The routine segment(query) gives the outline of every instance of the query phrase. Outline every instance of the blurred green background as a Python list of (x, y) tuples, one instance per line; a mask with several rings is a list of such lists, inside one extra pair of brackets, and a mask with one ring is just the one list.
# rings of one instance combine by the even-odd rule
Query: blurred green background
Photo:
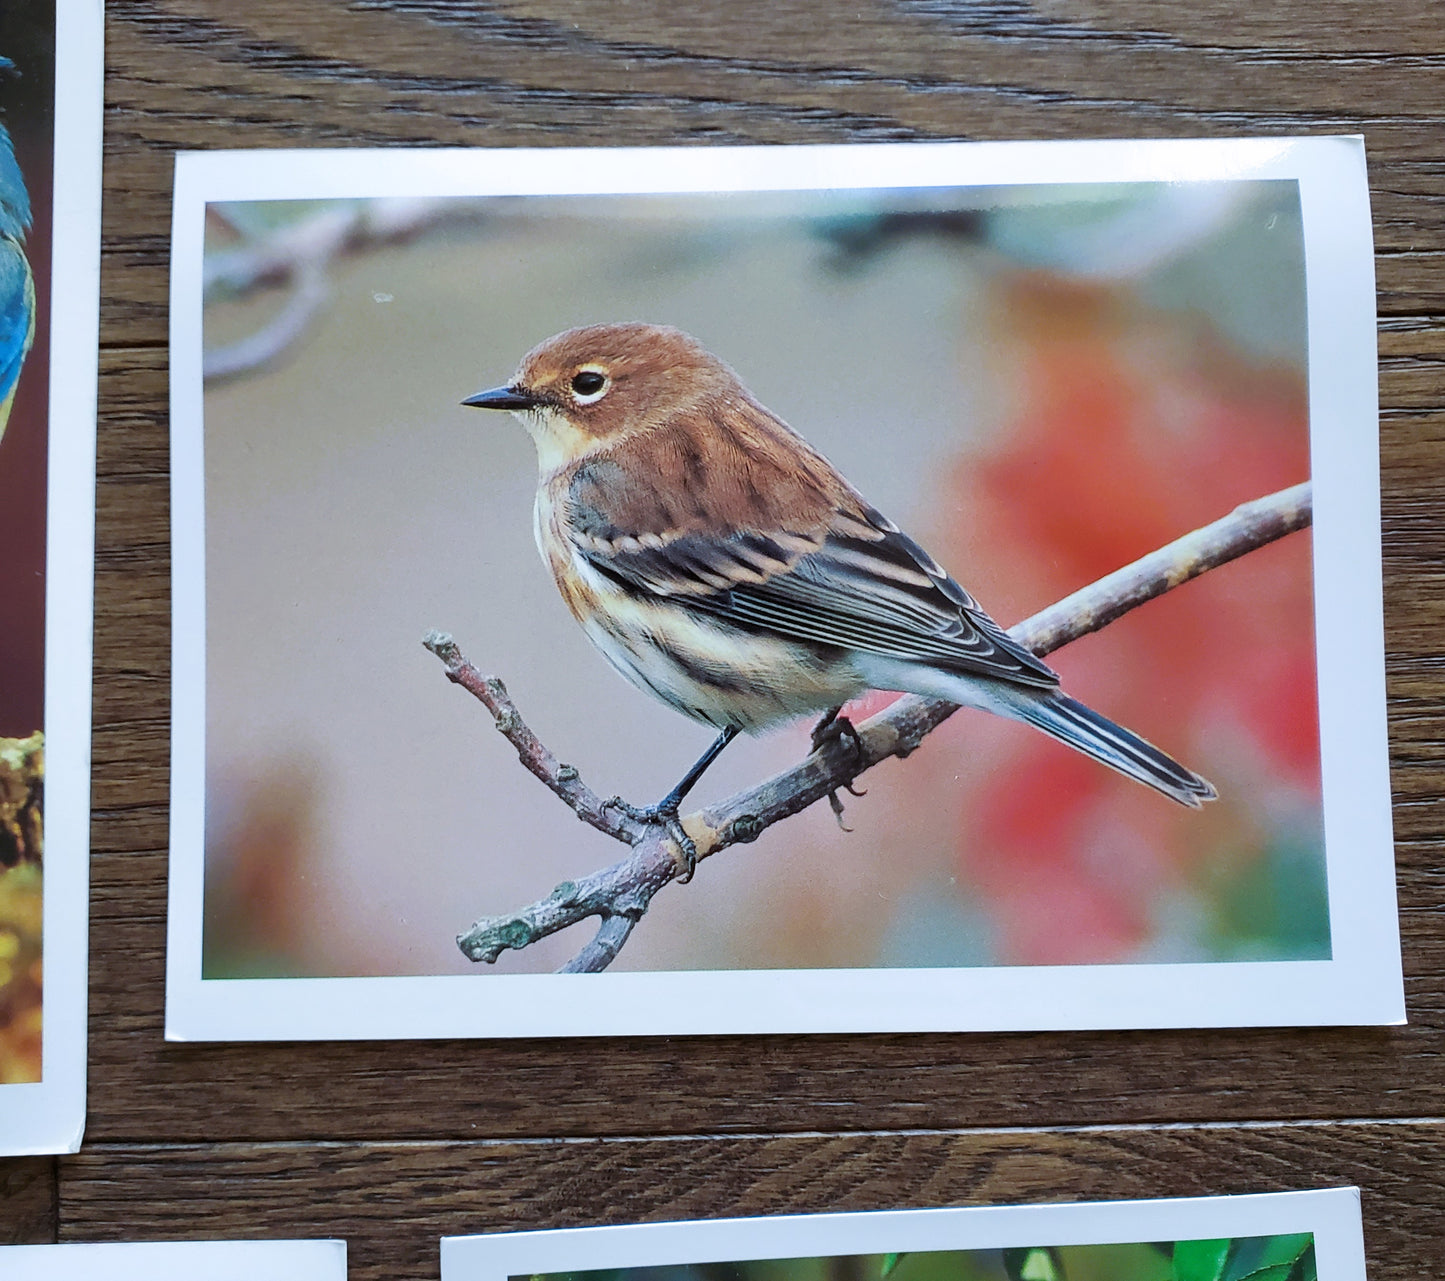
[[(673, 784), (711, 736), (626, 684), (590, 646), (563, 607), (531, 541), (534, 450), (519, 424), (458, 406), (471, 392), (506, 381), (528, 348), (572, 324), (632, 320), (674, 324), (694, 334), (944, 564), (1005, 625), (1249, 500), (1308, 477), (1304, 251), (1295, 183), (1242, 182), (717, 195), (213, 205), (206, 248), (207, 781), (206, 976), (467, 973), (452, 938), (476, 917), (517, 907), (621, 856), (524, 773), (480, 706), (451, 686), (419, 641), (429, 626), (451, 631), (478, 667), (502, 675), (530, 726), (601, 794), (653, 801)], [(1328, 957), (1308, 535), (1294, 535), (1156, 601), (1051, 657), (1069, 691), (1157, 743), (1218, 785), (1221, 801), (1190, 813), (1024, 728), (968, 711), (954, 717), (911, 758), (873, 770), (842, 831), (822, 805), (703, 865), (695, 882), (662, 893), (616, 964), (621, 969), (972, 965)], [(807, 752), (807, 725), (732, 746), (702, 783), (699, 804), (755, 782)], [(553, 970), (586, 941), (590, 924), (500, 961), (500, 971)]]

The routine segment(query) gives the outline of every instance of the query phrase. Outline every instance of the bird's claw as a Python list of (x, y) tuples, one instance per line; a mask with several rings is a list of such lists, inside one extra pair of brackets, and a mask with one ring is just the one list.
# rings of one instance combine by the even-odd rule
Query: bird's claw
[(682, 826), (677, 807), (665, 807), (661, 805), (638, 807), (618, 796), (614, 796), (605, 802), (603, 808), (616, 810), (637, 822), (662, 828), (678, 847), (684, 871), (678, 882), (685, 885), (693, 878), (698, 860), (698, 851), (695, 843)]
[(822, 718), (814, 727), (811, 733), (811, 746), (814, 751), (819, 751), (828, 743), (846, 740), (851, 744), (856, 767), (861, 767), (864, 760), (864, 750), (861, 735), (848, 717), (841, 715), (841, 709), (834, 709)]
[[(812, 750), (819, 751), (829, 743), (846, 740), (851, 744), (855, 770), (862, 768), (865, 762), (863, 745), (860, 733), (849, 718), (841, 715), (841, 707), (826, 714), (811, 731)], [(828, 793), (829, 804), (840, 828), (847, 833), (852, 831), (844, 821), (844, 807), (836, 788)], [(841, 789), (856, 797), (866, 796), (866, 789), (857, 789), (852, 778), (841, 785)]]

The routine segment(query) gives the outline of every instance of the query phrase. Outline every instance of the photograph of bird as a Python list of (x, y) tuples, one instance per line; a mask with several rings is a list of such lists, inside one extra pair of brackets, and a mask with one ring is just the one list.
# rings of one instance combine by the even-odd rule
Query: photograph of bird
[[(0, 124), (0, 439), (5, 434), (22, 366), (34, 340), (36, 307), (34, 281), (23, 245), (31, 224), (31, 211), (28, 193), (8, 131)], [(0, 69), (12, 66), (7, 60), (0, 58)]]
[(838, 714), (845, 703), (869, 690), (904, 691), (981, 709), (1027, 724), (1188, 807), (1216, 798), (1214, 786), (1151, 744), (1061, 691), (1058, 674), (1006, 633), (928, 553), (867, 501), (820, 453), (754, 398), (731, 368), (682, 331), (654, 324), (596, 324), (559, 333), (529, 351), (509, 383), (468, 397), (465, 406), (513, 412), (535, 441), (540, 471), (533, 518), (536, 543), (567, 606), (598, 650), (630, 681), (677, 711), (720, 731), (712, 745), (665, 798), (645, 810), (613, 802), (637, 818), (667, 826), (691, 864), (694, 854), (678, 820), (679, 803), (738, 732), (756, 732), (804, 715), (822, 715), (814, 741), (853, 733)]

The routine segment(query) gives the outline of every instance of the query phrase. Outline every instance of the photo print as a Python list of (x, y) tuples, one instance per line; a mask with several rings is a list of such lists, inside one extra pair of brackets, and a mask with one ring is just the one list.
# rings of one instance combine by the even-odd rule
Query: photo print
[(0, 1272), (10, 1281), (90, 1281), (100, 1275), (111, 1281), (188, 1281), (203, 1276), (209, 1281), (248, 1281), (262, 1274), (270, 1281), (346, 1281), (346, 1242), (338, 1240), (253, 1241), (204, 1241), (52, 1244), (0, 1247)]
[(102, 5), (88, 0), (41, 1), (0, 11), (0, 1154), (76, 1151), (85, 1114), (90, 714), (96, 376), (98, 340), (102, 79)]
[(971, 144), (645, 151), (212, 153), (178, 158), (172, 316), (176, 702), (168, 1035), (189, 1038), (1173, 1026), (1399, 1021), (1403, 1015), (1393, 891), (1380, 608), (1372, 264), (1363, 152), (1354, 138), (1181, 143)]
[(443, 1238), (441, 1281), (1365, 1281), (1359, 1192), (1346, 1188), (1312, 1192), (1168, 1200), (902, 1211), (688, 1222)]

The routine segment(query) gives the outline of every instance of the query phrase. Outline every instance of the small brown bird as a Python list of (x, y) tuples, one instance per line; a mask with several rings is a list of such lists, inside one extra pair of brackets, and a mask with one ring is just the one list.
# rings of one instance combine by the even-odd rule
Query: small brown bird
[(572, 329), (544, 341), (525, 356), (510, 384), (473, 395), (464, 405), (513, 411), (537, 443), (540, 477), (534, 512), (535, 540), (567, 605), (595, 645), (625, 677), (681, 713), (720, 729), (712, 746), (664, 800), (634, 816), (668, 826), (690, 859), (695, 855), (676, 818), (681, 800), (733, 736), (805, 715), (824, 714), (814, 737), (838, 732), (840, 706), (869, 689), (914, 692), (1021, 720), (1183, 804), (1196, 807), (1217, 795), (1212, 785), (1139, 737), (1061, 692), (1057, 673), (1007, 635), (927, 552), (866, 501), (830, 463), (751, 395), (729, 367), (680, 330), (645, 324), (608, 324)]

